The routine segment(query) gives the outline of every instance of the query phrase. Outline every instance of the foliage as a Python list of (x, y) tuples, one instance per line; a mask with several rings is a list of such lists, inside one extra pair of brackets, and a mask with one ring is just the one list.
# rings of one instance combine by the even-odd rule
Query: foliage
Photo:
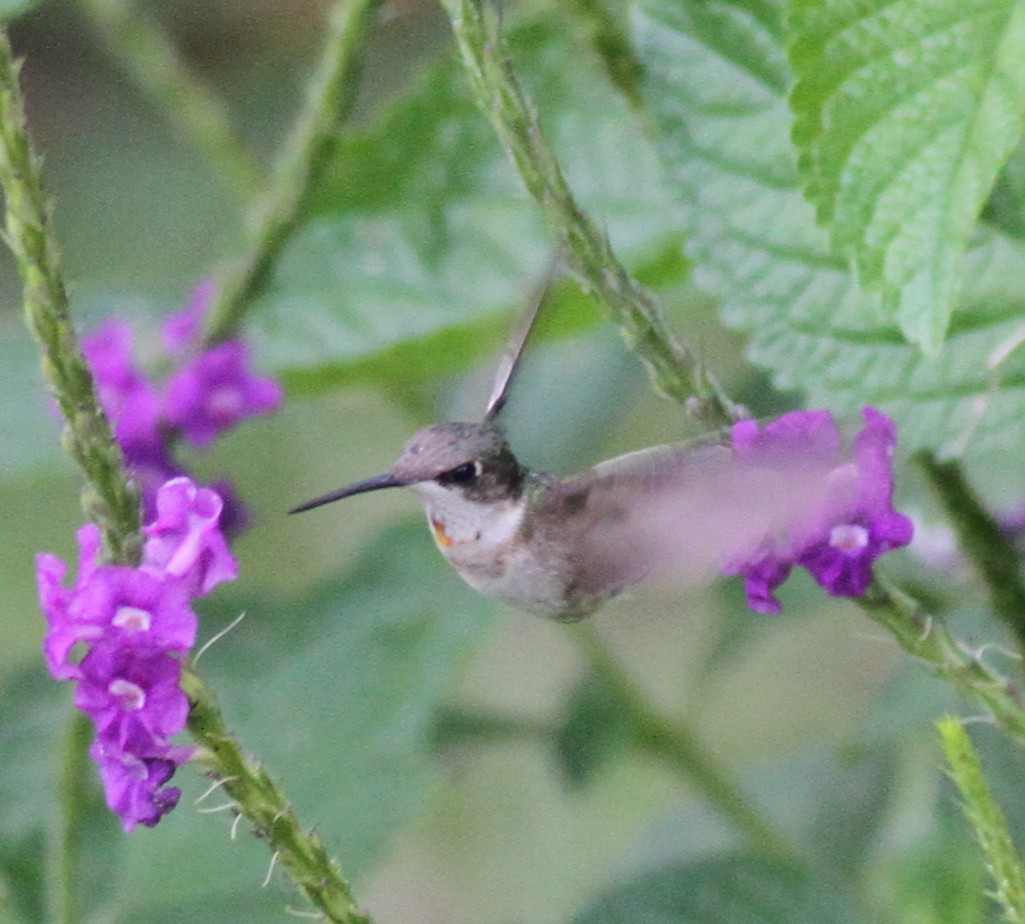
[[(1021, 496), (1020, 457), (1025, 430), (1025, 4), (1020, 0), (633, 0), (625, 6), (586, 0), (495, 10), (482, 0), (445, 0), (461, 52), (424, 46), (394, 98), (371, 100), (352, 122), (356, 65), (340, 66), (330, 93), (313, 91), (294, 121), (313, 141), (285, 151), (250, 213), (252, 236), (182, 222), (181, 235), (201, 238), (202, 257), (175, 281), (183, 294), (201, 277), (252, 269), (207, 337), (245, 336), (261, 370), (282, 380), (290, 398), (283, 419), (230, 439), (202, 469), (227, 468), (253, 495), (257, 527), (239, 546), (240, 586), (202, 602), (203, 637), (245, 615), (195, 666), (221, 703), (196, 693), (197, 710), (222, 715), (254, 779), (266, 779), (333, 858), (375, 921), (529, 920), (599, 922), (984, 922), (1019, 904), (1024, 711), (1017, 697), (1022, 641), (1019, 519), (998, 512)], [(395, 456), (403, 432), (440, 415), (439, 405), (482, 406), (481, 386), (453, 400), (453, 379), (498, 355), (514, 317), (556, 245), (571, 271), (549, 291), (529, 375), (554, 382), (521, 420), (587, 417), (587, 428), (636, 448), (642, 424), (620, 422), (637, 398), (598, 339), (603, 310), (663, 386), (666, 357), (677, 358), (676, 379), (742, 399), (757, 416), (797, 402), (849, 415), (874, 404), (898, 423), (898, 490), (924, 537), (928, 520), (948, 516), (962, 550), (907, 555), (889, 569), (917, 598), (878, 579), (863, 607), (913, 658), (869, 641), (853, 607), (830, 608), (810, 582), (785, 588), (786, 617), (748, 615), (735, 585), (718, 586), (692, 605), (629, 600), (595, 630), (536, 625), (475, 595), (445, 569), (419, 523), (378, 522), (370, 499), (354, 501), (345, 517), (285, 523), (280, 510)], [(0, 679), (0, 918), (6, 921), (273, 921), (302, 901), (277, 864), (276, 832), (248, 811), (246, 787), (207, 764), (217, 786), (182, 768), (182, 804), (153, 830), (121, 837), (102, 802), (60, 691), (43, 679), (27, 617)], [(30, 340), (0, 326), (2, 493), (24, 545), (10, 552), (11, 573), (28, 575), (33, 542), (70, 548), (61, 491), (36, 503), (67, 476)], [(203, 148), (202, 118), (180, 112), (219, 98), (194, 75), (177, 103), (173, 87), (188, 58), (169, 60), (158, 86), (146, 86), (143, 48), (174, 49), (163, 21), (145, 19), (146, 38), (102, 24), (103, 2), (82, 7), (175, 135)], [(53, 338), (31, 290), (27, 308), (70, 425), (77, 460), (110, 444), (96, 398), (71, 356), (75, 327), (67, 317)], [(116, 301), (130, 273), (115, 260), (94, 268), (72, 244), (69, 264), (89, 281), (67, 291), (79, 330), (97, 317), (93, 306), (152, 320), (171, 299), (148, 292)], [(974, 797), (958, 779), (982, 856), (941, 772), (931, 719), (959, 705), (954, 689), (996, 721), (968, 744), (959, 725), (943, 725), (971, 772)], [(52, 233), (42, 194), (29, 221), (12, 189), (40, 166), (16, 130), (23, 160), (5, 170), (12, 246), (29, 281)], [(116, 452), (101, 467), (110, 496), (109, 537), (138, 549)], [(60, 157), (55, 157), (57, 233), (79, 221), (117, 252), (114, 217), (65, 216)], [(254, 167), (220, 112), (209, 161)], [(358, 17), (337, 34), (379, 69), (369, 24)], [(142, 337), (154, 370), (166, 361), (153, 334)], [(223, 736), (196, 732), (206, 761)], [(266, 202), (287, 203), (286, 214), (267, 219)], [(678, 423), (679, 410), (664, 402), (655, 414)], [(242, 258), (218, 269), (209, 253)], [(83, 442), (74, 416), (91, 419)], [(61, 289), (53, 248), (51, 289)]]

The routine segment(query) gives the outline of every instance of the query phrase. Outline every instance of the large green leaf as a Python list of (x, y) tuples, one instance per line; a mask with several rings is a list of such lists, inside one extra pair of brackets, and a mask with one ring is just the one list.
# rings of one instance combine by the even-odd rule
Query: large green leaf
[[(340, 139), (322, 187), (313, 198), (309, 220), (287, 249), (250, 328), (266, 365), (285, 376), (294, 389), (317, 390), (351, 381), (383, 359), (389, 366), (393, 386), (422, 380), (424, 372), (447, 373), (472, 358), (493, 351), (496, 335), (510, 326), (509, 317), (497, 312), (523, 304), (554, 243), (487, 123), (471, 99), (467, 79), (456, 62), (446, 59), (364, 134)], [(679, 234), (678, 207), (666, 193), (655, 154), (633, 114), (559, 29), (532, 26), (516, 30), (512, 44), (523, 79), (531, 85), (575, 192), (627, 253), (649, 259)], [(425, 342), (431, 345), (408, 370), (396, 358)]]
[(854, 5), (844, 0), (797, 0), (791, 6), (791, 58), (797, 78), (791, 101), (795, 114), (794, 138), (800, 150), (807, 192), (829, 230), (835, 251), (853, 260), (865, 285), (880, 289), (909, 339), (934, 353), (941, 345), (960, 286), (962, 256), (999, 170), (1018, 141), (1025, 123), (1025, 5), (1018, 0), (896, 0), (872, 0)]
[(897, 417), (905, 444), (917, 446), (967, 439), (1019, 442), (1025, 434), (1024, 365), (1020, 350), (991, 373), (986, 359), (1025, 329), (1025, 248), (990, 226), (980, 228), (965, 259), (965, 288), (951, 323), (950, 337), (942, 356), (928, 357), (906, 342), (880, 294), (861, 290), (843, 258), (834, 254), (800, 188), (786, 95), (791, 79), (785, 52), (780, 3), (769, 0), (721, 0), (713, 4), (639, 0), (634, 17), (636, 40), (646, 67), (645, 101), (655, 120), (663, 159), (686, 206), (687, 248), (697, 281), (721, 297), (726, 321), (750, 331), (752, 359), (772, 370), (777, 386), (806, 390), (811, 403), (849, 411), (871, 402)]
[(655, 870), (608, 892), (575, 920), (575, 924), (734, 924), (795, 924), (801, 922), (820, 924), (851, 924), (859, 919), (833, 885), (822, 876), (804, 872), (752, 855), (736, 853)]

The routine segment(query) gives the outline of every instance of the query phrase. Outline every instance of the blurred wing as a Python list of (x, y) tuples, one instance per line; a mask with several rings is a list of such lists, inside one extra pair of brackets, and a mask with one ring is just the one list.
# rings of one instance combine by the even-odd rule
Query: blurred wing
[(785, 536), (807, 513), (823, 503), (827, 494), (827, 467), (794, 456), (755, 466), (737, 459), (732, 449), (722, 446), (687, 447), (663, 446), (621, 456), (553, 486), (545, 496), (546, 522), (559, 522), (570, 540), (569, 555), (582, 590), (596, 593), (615, 592), (648, 577), (691, 584), (705, 583), (728, 564), (752, 555), (771, 537)]

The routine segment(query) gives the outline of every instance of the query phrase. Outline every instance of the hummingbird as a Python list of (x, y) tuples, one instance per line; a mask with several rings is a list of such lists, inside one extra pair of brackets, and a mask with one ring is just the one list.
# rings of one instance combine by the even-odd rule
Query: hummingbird
[(784, 466), (754, 467), (739, 464), (731, 447), (718, 442), (658, 446), (610, 459), (574, 476), (561, 478), (525, 467), (514, 454), (498, 419), (556, 268), (553, 261), (499, 364), (482, 422), (442, 422), (419, 430), (406, 443), (396, 463), (383, 474), (351, 484), (297, 506), (290, 513), (301, 512), (361, 493), (406, 486), (423, 502), (428, 524), (438, 549), (465, 582), (479, 592), (531, 613), (570, 623), (588, 616), (610, 599), (657, 573), (671, 572), (675, 578), (695, 582), (787, 525), (810, 490), (818, 490), (821, 479), (815, 476), (805, 485), (795, 483), (793, 470), (782, 476)]

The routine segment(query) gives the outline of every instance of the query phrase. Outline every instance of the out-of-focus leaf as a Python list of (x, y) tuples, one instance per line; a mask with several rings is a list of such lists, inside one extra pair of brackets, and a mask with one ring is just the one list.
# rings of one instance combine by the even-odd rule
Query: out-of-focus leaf
[[(322, 588), (310, 599), (283, 605), (254, 600), (242, 625), (204, 656), (199, 669), (222, 675), (214, 680), (230, 722), (246, 747), (269, 767), (306, 824), (317, 826), (348, 877), (359, 877), (393, 834), (419, 811), (438, 783), (429, 752), (429, 734), (435, 714), (467, 654), (491, 623), (494, 606), (462, 585), (439, 557), (420, 523), (389, 530), (374, 542), (347, 577)], [(133, 837), (121, 920), (174, 920), (183, 893), (196, 897), (196, 904), (223, 909), (223, 915), (205, 911), (202, 921), (233, 921), (231, 895), (258, 892), (271, 856), (241, 825), (236, 843), (229, 839), (230, 814), (200, 815), (191, 802), (205, 787), (184, 768), (180, 773), (189, 790), (181, 805), (156, 828)], [(271, 920), (287, 902), (278, 890), (263, 894), (263, 917), (247, 907), (245, 920)], [(226, 797), (215, 793), (201, 805), (214, 808)]]
[(818, 807), (812, 828), (812, 837), (816, 862), (840, 876), (853, 881), (863, 866), (869, 862), (892, 801), (896, 768), (895, 751), (890, 747), (873, 747), (842, 755), (840, 765), (835, 767), (833, 783), (826, 791)]
[(867, 404), (878, 405), (897, 419), (905, 447), (960, 442), (974, 434), (977, 443), (1018, 443), (1025, 435), (1025, 355), (1019, 349), (991, 375), (986, 359), (1025, 329), (1025, 247), (991, 227), (980, 227), (965, 258), (965, 285), (942, 357), (926, 357), (905, 341), (879, 295), (860, 290), (844, 259), (833, 254), (826, 236), (801, 193), (786, 96), (791, 80), (785, 52), (780, 2), (729, 0), (714, 4), (681, 4), (666, 0), (639, 0), (634, 18), (636, 41), (646, 69), (645, 104), (655, 119), (663, 160), (676, 182), (690, 236), (686, 245), (697, 282), (721, 297), (726, 321), (750, 332), (752, 359), (771, 369), (778, 388), (805, 390), (812, 404), (850, 413)]
[(589, 909), (574, 919), (574, 924), (734, 924), (795, 924), (801, 922), (820, 924), (849, 924), (861, 920), (847, 904), (843, 895), (821, 876), (776, 863), (758, 856), (736, 853), (664, 868), (645, 874), (599, 897)]
[(600, 676), (589, 672), (570, 691), (565, 703), (562, 723), (555, 736), (554, 744), (559, 766), (570, 785), (579, 786), (588, 783), (607, 761), (625, 750), (633, 738), (632, 724), (619, 713), (620, 699)]
[[(340, 140), (324, 184), (312, 200), (310, 220), (289, 245), (250, 327), (266, 365), (285, 376), (295, 391), (320, 390), (371, 375), (379, 359), (387, 364), (392, 387), (422, 383), (423, 372), (446, 373), (489, 350), (511, 323), (497, 312), (523, 305), (555, 244), (472, 98), (458, 63), (447, 59), (365, 134)], [(680, 233), (678, 207), (665, 192), (657, 160), (638, 120), (561, 30), (534, 25), (517, 30), (511, 40), (521, 77), (532, 89), (572, 185), (585, 207), (607, 226), (614, 242), (633, 257), (652, 258)], [(401, 360), (426, 343), (416, 364)]]
[(0, 393), (0, 470), (7, 478), (39, 473), (42, 468), (55, 469), (63, 463), (59, 447), (60, 424), (55, 414), (48, 410), (38, 348), (25, 331), (15, 331), (0, 331), (0, 368), (3, 372), (4, 386)]
[(790, 100), (796, 117), (793, 135), (800, 152), (806, 191), (829, 231), (836, 252), (852, 259), (865, 286), (880, 290), (907, 337), (930, 353), (939, 350), (961, 285), (961, 261), (980, 211), (1003, 164), (1019, 140), (1025, 121), (1025, 7), (1017, 0), (871, 0), (853, 6), (845, 0), (798, 0), (790, 5), (790, 58), (798, 79)]

